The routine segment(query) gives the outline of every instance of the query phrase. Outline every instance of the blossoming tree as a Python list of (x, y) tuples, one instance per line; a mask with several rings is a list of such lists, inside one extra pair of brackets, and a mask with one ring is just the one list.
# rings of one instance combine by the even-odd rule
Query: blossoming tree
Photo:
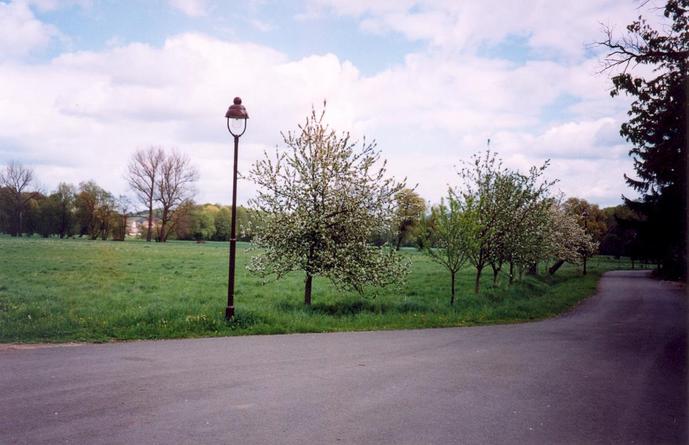
[(362, 292), (367, 285), (382, 286), (400, 282), (407, 273), (408, 263), (388, 246), (374, 247), (367, 242), (371, 235), (389, 228), (394, 214), (394, 197), (405, 185), (386, 176), (386, 167), (374, 142), (358, 144), (351, 139), (349, 133), (339, 134), (324, 123), (324, 111), (318, 114), (314, 109), (297, 131), (283, 134), (285, 149), (276, 151), (274, 156), (265, 155), (253, 165), (248, 177), (258, 185), (257, 197), (251, 202), (253, 208), (262, 214), (263, 222), (256, 230), (255, 242), (260, 253), (251, 259), (249, 269), (263, 276), (275, 276), (279, 278), (292, 271), (300, 270), (305, 273), (304, 304), (311, 305), (313, 276), (325, 276), (338, 286)]

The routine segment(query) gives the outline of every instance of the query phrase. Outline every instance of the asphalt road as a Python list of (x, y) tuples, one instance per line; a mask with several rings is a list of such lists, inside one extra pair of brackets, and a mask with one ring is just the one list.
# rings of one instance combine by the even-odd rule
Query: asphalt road
[(686, 296), (677, 285), (649, 280), (643, 272), (614, 272), (604, 276), (597, 295), (566, 316), (529, 324), (429, 330), (244, 337), (170, 341), (153, 341), (0, 351), (0, 444), (205, 444), (349, 444), (559, 443), (578, 444), (615, 443), (687, 443), (687, 411)]

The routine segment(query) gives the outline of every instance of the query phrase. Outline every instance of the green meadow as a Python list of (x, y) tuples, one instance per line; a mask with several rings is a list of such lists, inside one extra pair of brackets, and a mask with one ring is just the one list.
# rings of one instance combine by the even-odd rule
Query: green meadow
[(0, 342), (55, 342), (78, 341), (99, 342), (117, 340), (364, 330), (427, 328), (521, 322), (549, 317), (567, 310), (594, 293), (601, 274), (608, 270), (630, 268), (630, 262), (600, 257), (591, 259), (586, 277), (576, 266), (565, 266), (554, 276), (526, 277), (508, 288), (505, 276), (495, 288), (487, 270), (480, 295), (473, 294), (474, 269), (467, 267), (458, 275), (458, 300), (454, 306), (449, 306), (450, 286), (448, 273), (421, 253), (409, 248), (402, 253), (412, 260), (411, 273), (403, 285), (372, 291), (363, 295), (338, 289), (324, 279), (315, 279), (312, 307), (303, 306), (303, 274), (295, 273), (281, 280), (264, 281), (246, 270), (245, 265), (252, 253), (248, 244), (239, 244), (237, 259), (236, 316), (230, 323), (224, 320), (228, 266), (228, 244), (208, 242), (203, 244), (189, 242), (147, 243), (140, 241), (121, 242), (0, 237)]

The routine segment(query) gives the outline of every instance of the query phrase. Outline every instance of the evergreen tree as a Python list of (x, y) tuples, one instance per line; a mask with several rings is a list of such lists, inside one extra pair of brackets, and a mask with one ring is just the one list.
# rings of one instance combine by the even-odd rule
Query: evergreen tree
[[(609, 50), (604, 62), (606, 70), (622, 68), (613, 78), (612, 97), (623, 93), (636, 97), (628, 113), (630, 119), (621, 126), (621, 134), (633, 145), (630, 154), (633, 158), (636, 177), (625, 176), (627, 183), (642, 195), (639, 201), (626, 200), (629, 207), (644, 216), (644, 223), (639, 232), (640, 240), (646, 247), (647, 254), (654, 257), (666, 276), (679, 276), (686, 273), (686, 227), (687, 207), (686, 200), (688, 92), (689, 88), (689, 0), (667, 0), (663, 14), (672, 22), (667, 30), (659, 31), (651, 27), (642, 16), (627, 27), (628, 34), (620, 39), (614, 38), (612, 30), (606, 29), (606, 39), (599, 43)], [(630, 72), (630, 66), (647, 65), (653, 68), (653, 76), (637, 77)]]

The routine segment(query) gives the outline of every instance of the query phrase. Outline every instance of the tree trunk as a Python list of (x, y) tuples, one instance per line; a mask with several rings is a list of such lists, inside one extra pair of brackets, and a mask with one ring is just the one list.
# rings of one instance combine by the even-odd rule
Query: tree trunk
[(313, 276), (308, 273), (306, 275), (305, 281), (304, 300), (304, 304), (308, 306), (310, 306), (312, 301), (312, 277)]
[(509, 266), (509, 285), (512, 285), (514, 280), (514, 262), (512, 261), (510, 261)]
[(453, 305), (454, 305), (455, 299), (455, 276), (456, 272), (452, 271), (451, 274), (451, 299), (450, 304)]
[(583, 275), (586, 275), (587, 273), (587, 256), (583, 256)]
[(396, 251), (399, 251), (400, 249), (401, 244), (403, 237), (403, 232), (400, 231), (397, 237), (396, 246)]
[(167, 236), (167, 230), (168, 213), (167, 209), (163, 209), (163, 212), (159, 231), (159, 235), (158, 238), (159, 242), (166, 242)]
[(476, 294), (478, 294), (480, 290), (480, 279), (483, 267), (477, 267), (477, 270), (475, 278), (475, 288), (474, 290)]
[(491, 265), (492, 270), (493, 274), (493, 286), (496, 286), (497, 284), (498, 275), (500, 270), (500, 268), (497, 268)]
[(538, 263), (532, 263), (527, 271), (527, 275), (535, 276), (538, 275)]
[(552, 275), (566, 262), (563, 260), (559, 260), (552, 266), (548, 269), (549, 274)]
[(151, 241), (152, 233), (152, 217), (153, 215), (152, 200), (149, 201), (148, 216), (148, 226), (146, 238), (146, 241), (149, 242)]

